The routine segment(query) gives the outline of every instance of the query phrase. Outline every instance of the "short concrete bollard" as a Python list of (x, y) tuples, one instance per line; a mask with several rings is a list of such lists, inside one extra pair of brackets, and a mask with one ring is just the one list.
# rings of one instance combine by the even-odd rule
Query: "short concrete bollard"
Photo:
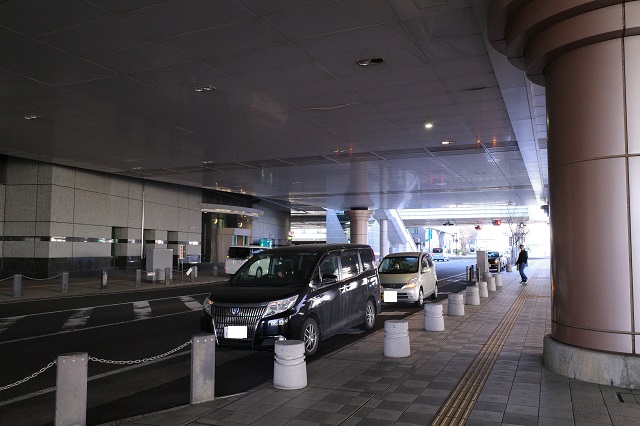
[(106, 270), (103, 270), (101, 274), (100, 289), (107, 289), (108, 287), (108, 274)]
[(479, 283), (478, 281), (479, 297), (482, 298), (486, 298), (488, 297), (488, 293), (487, 282), (485, 281), (480, 281)]
[(490, 272), (485, 272), (483, 273), (483, 277), (482, 281), (488, 281), (488, 278), (493, 277), (493, 274)]
[(466, 304), (471, 305), (480, 305), (480, 303), (479, 288), (475, 286), (468, 286), (466, 289)]
[(139, 288), (141, 287), (142, 279), (142, 270), (140, 269), (136, 269), (136, 275), (135, 288)]
[(496, 280), (495, 276), (492, 276), (487, 278), (487, 285), (488, 291), (496, 292)]
[(502, 278), (501, 273), (497, 273), (496, 275), (495, 273), (495, 279), (496, 287), (501, 287), (503, 286), (502, 282)]
[(86, 425), (87, 389), (88, 353), (71, 353), (57, 356), (56, 398), (55, 413), (55, 426)]
[(384, 357), (406, 357), (410, 356), (410, 343), (408, 329), (408, 320), (387, 320), (384, 324), (385, 333), (384, 340)]
[(278, 389), (289, 390), (301, 389), (307, 386), (307, 379), (304, 342), (299, 340), (285, 340), (275, 342), (274, 351), (274, 387)]
[(68, 292), (69, 282), (69, 272), (62, 272), (61, 277), (61, 291), (62, 293), (66, 293)]
[(443, 314), (443, 309), (442, 304), (426, 303), (424, 306), (424, 331), (443, 331), (445, 330)]
[(450, 293), (448, 296), (448, 316), (464, 316), (464, 293)]
[(191, 385), (190, 398), (191, 404), (199, 403), (209, 401), (213, 401), (215, 397), (215, 334), (200, 334), (192, 337), (191, 366)]
[(171, 282), (171, 268), (165, 268), (165, 285), (169, 285)]
[(13, 297), (21, 297), (22, 289), (22, 274), (14, 274), (13, 279)]
[(512, 272), (513, 270), (513, 266), (511, 264), (507, 264), (506, 267), (506, 272)]

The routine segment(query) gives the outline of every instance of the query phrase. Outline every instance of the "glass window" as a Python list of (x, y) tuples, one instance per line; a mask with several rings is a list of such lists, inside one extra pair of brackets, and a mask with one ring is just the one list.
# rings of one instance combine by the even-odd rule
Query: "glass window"
[(342, 267), (342, 279), (346, 279), (358, 275), (360, 272), (359, 259), (356, 251), (351, 253), (344, 253), (340, 256)]
[(325, 282), (328, 280), (337, 280), (339, 276), (339, 267), (338, 256), (332, 255), (325, 258), (321, 263), (319, 267), (320, 280)]
[(372, 250), (365, 249), (360, 251), (360, 256), (363, 266), (364, 270), (370, 270), (375, 268), (375, 263), (374, 254)]

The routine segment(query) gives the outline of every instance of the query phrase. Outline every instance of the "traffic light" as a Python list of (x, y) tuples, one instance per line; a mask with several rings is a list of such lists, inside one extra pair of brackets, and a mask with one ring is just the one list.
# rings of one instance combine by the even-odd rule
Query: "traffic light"
[(482, 228), (482, 226), (480, 225), (476, 225), (475, 228), (477, 230), (481, 230)]
[(494, 226), (500, 226), (502, 222), (502, 221), (498, 219), (499, 220), (493, 220), (493, 222), (492, 222)]

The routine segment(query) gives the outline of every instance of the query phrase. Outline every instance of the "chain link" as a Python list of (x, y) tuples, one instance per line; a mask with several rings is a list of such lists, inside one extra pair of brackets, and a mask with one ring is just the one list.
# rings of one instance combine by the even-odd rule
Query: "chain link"
[(19, 385), (28, 381), (34, 378), (43, 373), (54, 365), (57, 364), (57, 360), (54, 360), (47, 365), (31, 375), (23, 379), (8, 385), (0, 387), (0, 392)]
[(42, 279), (25, 276), (23, 274), (23, 278), (27, 280), (39, 281), (52, 280), (61, 276), (63, 275), (61, 274), (57, 274), (59, 275), (51, 276), (53, 277), (41, 278)]
[[(144, 363), (154, 361), (165, 357), (179, 351), (187, 346), (191, 344), (191, 339), (183, 344), (167, 352), (153, 357), (135, 360), (107, 360), (89, 356), (89, 360), (92, 361), (106, 364), (123, 365), (128, 365)], [(0, 387), (0, 392), (24, 383), (38, 376), (50, 368), (58, 362), (55, 360), (31, 375), (23, 379), (5, 386)]]
[(110, 360), (102, 359), (90, 356), (89, 359), (91, 361), (107, 364), (126, 365), (138, 364), (157, 360), (172, 354), (182, 349), (191, 344), (191, 341), (188, 341), (183, 344), (167, 352), (153, 357), (135, 360)]

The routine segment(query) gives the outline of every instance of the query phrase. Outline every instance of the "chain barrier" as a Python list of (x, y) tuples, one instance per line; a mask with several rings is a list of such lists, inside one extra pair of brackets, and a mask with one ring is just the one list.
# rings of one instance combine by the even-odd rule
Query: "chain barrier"
[(54, 279), (62, 276), (62, 274), (57, 274), (59, 275), (51, 276), (53, 277), (41, 278), (42, 279), (25, 276), (23, 274), (23, 278), (27, 280), (39, 281), (52, 280)]
[(13, 279), (14, 275), (8, 277), (1, 279), (0, 280), (1, 281), (3, 281)]
[[(154, 361), (165, 357), (177, 352), (191, 344), (191, 339), (183, 344), (167, 352), (153, 357), (135, 360), (107, 360), (89, 356), (89, 360), (100, 363), (118, 365), (128, 365), (139, 364)], [(56, 359), (47, 365), (31, 375), (23, 379), (5, 386), (0, 386), (0, 392), (22, 384), (34, 378), (43, 373), (57, 363)]]
[(163, 354), (148, 358), (141, 359), (135, 360), (107, 360), (89, 356), (89, 360), (100, 363), (108, 364), (123, 365), (127, 365), (138, 364), (157, 360), (172, 354), (182, 349), (191, 344), (191, 341), (188, 341), (183, 344)]
[(43, 373), (54, 365), (57, 364), (57, 360), (54, 360), (47, 365), (31, 375), (23, 379), (8, 385), (0, 387), (0, 392), (6, 390), (24, 383), (34, 378)]

